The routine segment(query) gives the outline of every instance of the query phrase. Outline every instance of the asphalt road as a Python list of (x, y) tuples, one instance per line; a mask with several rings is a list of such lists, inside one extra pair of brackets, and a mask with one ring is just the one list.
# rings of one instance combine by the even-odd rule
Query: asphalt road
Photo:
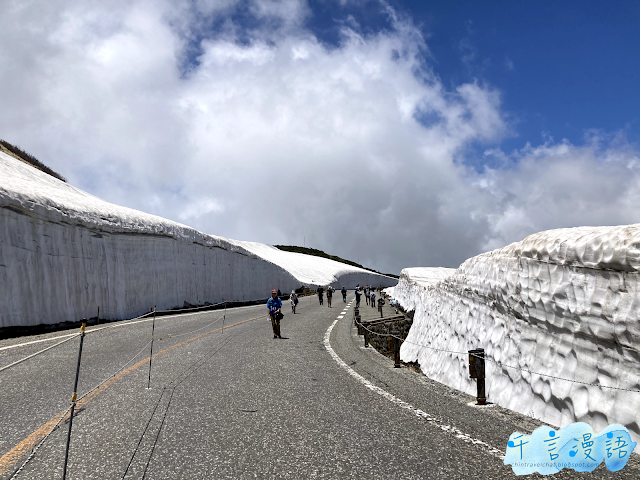
[[(484, 408), (471, 406), (473, 398), (447, 388), (405, 368), (394, 369), (391, 360), (364, 346), (352, 326), (352, 308), (338, 321), (345, 303), (334, 297), (334, 308), (320, 307), (315, 297), (303, 298), (295, 316), (284, 301), (283, 339), (273, 339), (265, 305), (227, 310), (224, 321), (228, 328), (221, 332), (223, 311), (157, 318), (150, 386), (148, 390), (150, 322), (115, 323), (85, 337), (78, 393), (83, 394), (121, 370), (120, 374), (82, 400), (74, 418), (67, 479), (334, 478), (464, 478), (483, 479), (515, 477), (499, 457), (512, 431), (531, 432), (541, 423), (495, 406)], [(68, 408), (75, 374), (79, 337), (0, 372), (0, 478), (10, 478), (44, 434)], [(16, 478), (35, 479), (62, 478), (68, 418), (50, 435)], [(8, 349), (4, 347), (59, 335), (67, 332), (0, 342), (0, 368), (55, 343), (47, 341)], [(635, 455), (625, 469), (612, 475), (602, 466), (592, 473), (560, 472), (556, 478), (640, 478), (639, 463)], [(418, 416), (415, 409), (429, 416)]]

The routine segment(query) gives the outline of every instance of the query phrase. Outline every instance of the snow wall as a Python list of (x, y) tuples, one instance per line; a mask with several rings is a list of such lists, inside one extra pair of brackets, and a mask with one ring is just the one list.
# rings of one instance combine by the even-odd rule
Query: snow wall
[[(420, 285), (420, 280), (411, 278), (416, 269), (404, 269), (394, 294), (404, 308), (415, 310), (414, 321), (408, 337), (401, 347), (401, 359), (408, 362), (417, 360), (428, 377), (475, 396), (476, 388), (475, 380), (469, 379), (468, 356), (429, 349), (422, 345), (460, 352), (478, 348), (485, 348), (487, 397), (489, 401), (560, 427), (576, 421), (587, 422), (598, 432), (609, 424), (618, 423), (627, 426), (635, 442), (640, 440), (640, 393), (600, 387), (605, 386), (640, 391), (640, 225), (614, 227), (586, 227), (545, 231), (503, 248), (469, 259), (445, 278), (430, 285)], [(500, 367), (495, 362), (520, 368)], [(574, 382), (549, 377), (566, 378)], [(520, 369), (547, 375), (533, 374)]]
[(264, 244), (236, 241), (205, 234), (184, 225), (138, 211), (111, 204), (56, 179), (0, 151), (0, 327), (49, 324), (95, 317), (100, 305), (100, 317), (108, 320), (132, 318), (147, 312), (155, 305), (162, 310), (198, 302), (245, 301), (266, 299), (274, 287), (286, 293), (301, 286), (329, 285), (352, 288), (357, 284), (389, 286), (398, 283), (395, 279), (327, 259), (282, 251)]

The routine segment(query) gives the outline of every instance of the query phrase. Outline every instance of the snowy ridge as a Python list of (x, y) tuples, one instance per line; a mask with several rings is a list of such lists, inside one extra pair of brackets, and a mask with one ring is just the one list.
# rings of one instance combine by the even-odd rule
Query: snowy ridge
[(303, 285), (344, 285), (352, 289), (357, 283), (387, 286), (395, 284), (395, 279), (328, 259), (281, 251), (267, 245), (232, 240), (203, 233), (182, 224), (107, 202), (52, 177), (0, 151), (0, 327), (73, 321), (96, 316), (98, 307), (102, 319), (130, 318), (149, 311), (154, 305), (161, 309), (207, 302), (260, 300), (267, 297), (273, 287), (286, 293)]
[[(350, 288), (361, 282), (354, 283), (347, 280), (350, 276), (373, 274), (370, 271), (325, 258), (312, 256), (300, 253), (283, 251), (269, 245), (253, 242), (229, 240), (233, 244), (263, 259), (281, 267), (288, 271), (304, 285), (327, 285), (332, 284), (335, 288), (341, 280), (350, 284)], [(384, 280), (382, 284), (388, 284), (388, 280)]]
[(402, 270), (397, 286), (385, 289), (385, 292), (399, 301), (405, 311), (409, 311), (416, 310), (416, 306), (419, 301), (421, 293), (425, 291), (427, 287), (435, 284), (454, 273), (456, 269), (439, 267), (415, 267), (413, 268), (406, 268)]
[(135, 233), (167, 236), (184, 241), (197, 241), (204, 244), (228, 249), (239, 248), (222, 237), (207, 235), (189, 227), (157, 216), (107, 202), (59, 180), (12, 157), (0, 151), (0, 206), (14, 210), (24, 214), (50, 221), (89, 228), (95, 228), (108, 233)]
[[(640, 224), (616, 227), (586, 227), (540, 232), (508, 246), (467, 260), (449, 276), (430, 286), (422, 286), (411, 280), (411, 271), (404, 272), (394, 294), (405, 308), (415, 310), (414, 322), (408, 338), (401, 348), (401, 358), (405, 361), (418, 361), (425, 375), (475, 396), (475, 382), (468, 378), (467, 356), (430, 349), (426, 346), (463, 353), (474, 348), (484, 348), (487, 359), (487, 396), (490, 401), (558, 426), (577, 421), (588, 422), (597, 432), (612, 423), (620, 423), (629, 429), (635, 442), (640, 438), (640, 393), (599, 387), (604, 386), (640, 391), (640, 285), (638, 278), (640, 267)], [(519, 369), (591, 384), (587, 385), (530, 373)], [(495, 362), (520, 368), (500, 367)]]

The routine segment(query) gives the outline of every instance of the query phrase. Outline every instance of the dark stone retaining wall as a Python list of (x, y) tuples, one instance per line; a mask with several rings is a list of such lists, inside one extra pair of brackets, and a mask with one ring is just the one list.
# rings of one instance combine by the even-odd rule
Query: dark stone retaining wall
[(382, 334), (384, 336), (369, 334), (369, 343), (381, 353), (386, 356), (393, 358), (393, 352), (389, 350), (389, 343), (388, 336), (393, 335), (402, 339), (406, 338), (413, 322), (413, 320), (405, 317), (405, 319), (370, 325), (366, 322), (362, 323), (370, 330), (378, 334)]

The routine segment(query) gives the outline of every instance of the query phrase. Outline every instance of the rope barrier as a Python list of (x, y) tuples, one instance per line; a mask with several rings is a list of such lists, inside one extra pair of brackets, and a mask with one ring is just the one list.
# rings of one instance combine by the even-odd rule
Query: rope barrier
[(484, 357), (470, 352), (462, 352), (438, 348), (410, 341), (392, 334), (383, 334), (375, 332), (366, 327), (361, 321), (360, 324), (362, 328), (375, 335), (396, 338), (403, 342), (422, 347), (444, 352), (467, 356), (471, 356), (487, 360), (499, 366), (526, 372), (532, 374), (579, 384), (598, 387), (631, 392), (636, 393), (640, 393), (640, 390), (629, 389), (618, 387), (608, 386), (600, 384), (596, 384), (545, 374), (506, 364), (493, 360), (485, 355)]
[[(126, 476), (133, 462), (148, 429), (163, 398), (166, 391), (170, 388), (171, 394), (163, 415), (163, 418), (155, 439), (151, 452), (145, 466), (142, 478), (145, 478), (148, 467), (150, 463), (163, 426), (176, 388), (206, 362), (208, 356), (212, 356), (229, 343), (230, 340), (228, 336), (226, 342), (221, 345), (217, 345), (206, 352), (190, 365), (173, 377), (173, 379), (167, 384), (163, 388), (146, 425), (134, 450), (127, 466), (121, 478), (123, 480)], [(179, 379), (181, 380), (174, 384)]]
[(71, 336), (60, 342), (30, 355), (14, 362), (1, 368), (0, 367), (0, 372), (1, 372), (9, 368), (19, 364), (35, 356), (45, 352), (51, 349), (69, 341), (75, 338), (81, 334), (75, 334)]
[[(32, 450), (29, 456), (24, 462), (13, 474), (9, 479), (12, 480), (17, 477), (31, 460), (33, 459), (38, 449), (61, 424), (68, 414), (72, 407), (70, 405), (58, 421), (36, 446)], [(121, 372), (139, 356), (144, 352), (151, 342), (150, 340), (132, 357), (116, 371), (104, 380), (77, 398), (76, 403), (78, 402), (98, 389)], [(182, 334), (173, 336), (172, 338), (176, 338), (196, 332), (206, 328), (220, 321), (222, 317), (218, 317), (216, 320), (196, 330)], [(82, 334), (77, 334), (65, 340), (65, 342), (74, 338)], [(48, 348), (53, 348), (55, 345)]]
[(221, 320), (224, 316), (225, 315), (222, 315), (212, 322), (202, 327), (192, 331), (185, 333), (177, 335), (172, 335), (171, 339), (176, 338), (178, 338), (184, 336), (194, 333), (209, 327), (209, 326), (213, 325)]
[[(66, 339), (56, 344), (39, 351), (5, 366), (0, 368), (0, 372), (17, 365), (29, 359), (56, 347), (66, 342), (75, 338), (81, 334), (70, 334)], [(116, 328), (127, 325), (136, 320), (142, 319), (154, 313), (152, 312), (154, 311), (143, 314), (143, 315), (122, 321), (116, 325), (110, 325), (92, 329), (85, 332), (86, 335), (106, 329)], [(188, 309), (184, 309), (176, 312), (177, 314), (181, 313), (185, 313), (189, 310), (196, 310), (224, 304), (228, 302), (221, 302), (203, 307)], [(171, 312), (174, 310), (165, 310), (157, 312)], [(50, 340), (54, 340), (57, 338), (53, 338)], [(14, 347), (18, 347), (21, 345), (17, 345)]]
[(55, 430), (59, 427), (62, 422), (66, 417), (72, 407), (70, 405), (67, 410), (63, 413), (58, 421), (51, 429), (43, 438), (32, 450), (29, 456), (24, 462), (13, 474), (10, 478), (10, 480), (14, 480), (22, 471), (25, 467), (33, 458), (40, 447)]

